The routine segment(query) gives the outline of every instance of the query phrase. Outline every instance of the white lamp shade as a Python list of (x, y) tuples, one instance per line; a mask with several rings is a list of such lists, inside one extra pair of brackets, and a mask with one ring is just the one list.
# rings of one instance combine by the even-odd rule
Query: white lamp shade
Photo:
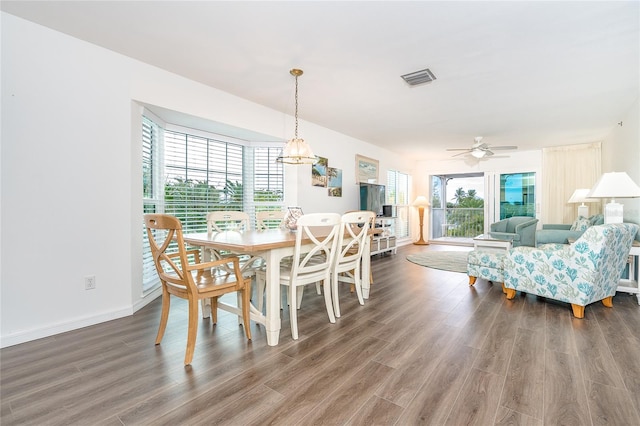
[(298, 165), (303, 164), (314, 164), (317, 162), (317, 158), (312, 151), (311, 147), (301, 138), (295, 138), (288, 141), (283, 149), (282, 156), (278, 157), (276, 161), (286, 164), (294, 164)]
[(640, 187), (624, 172), (610, 172), (602, 175), (587, 195), (588, 198), (627, 198), (640, 197)]
[(416, 198), (412, 204), (412, 206), (417, 207), (426, 207), (430, 206), (430, 204), (426, 198), (426, 197), (421, 195)]
[(484, 151), (480, 149), (474, 149), (470, 152), (472, 156), (478, 159), (483, 158), (485, 155), (485, 151)]
[(597, 202), (600, 200), (593, 198), (588, 198), (587, 195), (590, 191), (590, 189), (586, 188), (584, 189), (576, 189), (568, 201), (568, 203), (588, 203)]

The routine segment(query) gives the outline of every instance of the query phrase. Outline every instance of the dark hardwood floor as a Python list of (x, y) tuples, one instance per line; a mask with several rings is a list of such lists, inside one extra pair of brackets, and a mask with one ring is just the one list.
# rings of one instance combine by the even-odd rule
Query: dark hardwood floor
[(192, 367), (183, 367), (186, 338), (186, 303), (175, 298), (165, 339), (159, 347), (154, 345), (160, 310), (159, 299), (130, 317), (7, 348), (1, 349), (1, 425), (195, 425), (204, 424), (257, 425), (269, 424), (392, 425), (433, 424), (437, 425), (504, 424), (543, 425), (640, 425), (640, 309), (634, 297), (618, 293), (612, 310), (598, 303), (587, 306), (583, 321), (572, 317), (570, 306), (520, 294), (512, 301), (506, 300), (499, 286), (480, 280), (470, 288), (465, 274), (433, 270), (407, 262), (405, 255), (424, 250), (458, 250), (467, 248), (431, 245), (427, 247), (411, 246), (400, 247), (397, 254), (374, 258), (372, 263), (375, 282), (370, 299), (361, 307), (345, 285), (341, 293), (342, 317), (334, 324), (328, 323), (323, 298), (308, 288), (299, 315), (300, 340), (292, 342), (285, 308), (279, 347), (267, 346), (263, 327), (252, 324), (253, 341), (247, 342), (235, 316), (221, 312), (218, 326), (201, 320)]

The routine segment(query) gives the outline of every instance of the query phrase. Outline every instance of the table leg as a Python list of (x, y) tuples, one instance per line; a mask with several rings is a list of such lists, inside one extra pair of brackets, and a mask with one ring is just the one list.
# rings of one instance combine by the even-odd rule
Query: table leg
[(266, 322), (265, 327), (266, 331), (267, 343), (270, 346), (277, 346), (279, 339), (279, 335), (281, 327), (280, 310), (280, 261), (285, 254), (283, 250), (279, 249), (273, 249), (265, 252), (266, 270), (266, 286), (265, 290), (266, 296)]

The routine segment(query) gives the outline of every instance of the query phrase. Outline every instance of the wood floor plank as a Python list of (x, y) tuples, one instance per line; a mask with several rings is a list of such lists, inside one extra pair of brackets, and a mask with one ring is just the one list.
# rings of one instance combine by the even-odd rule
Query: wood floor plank
[(557, 424), (581, 426), (590, 423), (589, 408), (586, 395), (583, 377), (579, 363), (576, 356), (572, 354), (568, 354), (547, 349), (545, 355), (544, 402), (544, 420), (546, 424)]
[(587, 382), (588, 401), (592, 419), (594, 424), (603, 425), (640, 425), (640, 418), (632, 403), (629, 393), (621, 389), (593, 382)]
[(376, 395), (402, 407), (406, 407), (415, 396), (424, 383), (441, 361), (443, 357), (457, 341), (456, 336), (459, 331), (450, 327), (444, 326), (432, 330), (431, 334), (412, 353), (412, 357), (405, 360), (404, 364), (398, 366), (385, 382), (376, 390)]
[(474, 363), (474, 367), (484, 371), (505, 376), (508, 367), (515, 339), (518, 324), (522, 315), (522, 304), (504, 303), (500, 308), (493, 323), (488, 326), (488, 331), (487, 336)]
[(322, 403), (318, 405), (300, 420), (301, 424), (325, 425), (344, 424), (354, 415), (350, 408), (354, 406), (360, 407), (366, 403), (373, 394), (380, 382), (384, 382), (386, 378), (391, 374), (393, 368), (373, 361), (369, 361), (352, 376), (335, 389)]
[(543, 421), (540, 419), (536, 419), (534, 418), (503, 407), (499, 407), (496, 415), (495, 426), (543, 426)]
[(562, 306), (549, 303), (546, 308), (545, 314), (546, 326), (546, 331), (545, 336), (546, 340), (545, 345), (546, 348), (554, 351), (574, 355), (576, 354), (576, 348), (571, 323), (573, 316), (570, 310), (568, 310), (566, 304)]
[(506, 376), (505, 386), (503, 391), (501, 404), (505, 407), (538, 419), (543, 419), (543, 392), (544, 370), (544, 328), (537, 330), (520, 329), (517, 332), (514, 347)]
[(374, 396), (373, 396), (368, 400), (362, 406), (351, 418), (345, 425), (348, 426), (379, 426), (394, 425), (404, 409), (384, 399)]
[(406, 408), (397, 424), (419, 424), (440, 425), (444, 424), (465, 382), (474, 358), (479, 350), (466, 346), (455, 344), (449, 352), (447, 357), (443, 358), (413, 399)]
[(500, 401), (500, 397), (504, 381), (504, 376), (475, 369), (472, 369), (465, 382), (462, 390), (451, 410), (451, 412), (446, 421), (446, 425), (454, 426), (461, 425), (478, 425), (480, 426), (493, 423), (496, 415), (496, 411)]
[(572, 327), (576, 343), (577, 352), (584, 379), (603, 384), (620, 388), (624, 388), (623, 380), (617, 367), (613, 356), (600, 327), (595, 319), (573, 319), (572, 323)]

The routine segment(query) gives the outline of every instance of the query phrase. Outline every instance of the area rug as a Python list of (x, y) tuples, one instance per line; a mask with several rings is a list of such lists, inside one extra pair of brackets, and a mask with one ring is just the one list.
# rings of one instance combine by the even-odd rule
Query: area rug
[(431, 268), (436, 269), (454, 272), (467, 273), (467, 263), (468, 251), (429, 251), (424, 253), (407, 255), (406, 258), (410, 261), (419, 265)]

